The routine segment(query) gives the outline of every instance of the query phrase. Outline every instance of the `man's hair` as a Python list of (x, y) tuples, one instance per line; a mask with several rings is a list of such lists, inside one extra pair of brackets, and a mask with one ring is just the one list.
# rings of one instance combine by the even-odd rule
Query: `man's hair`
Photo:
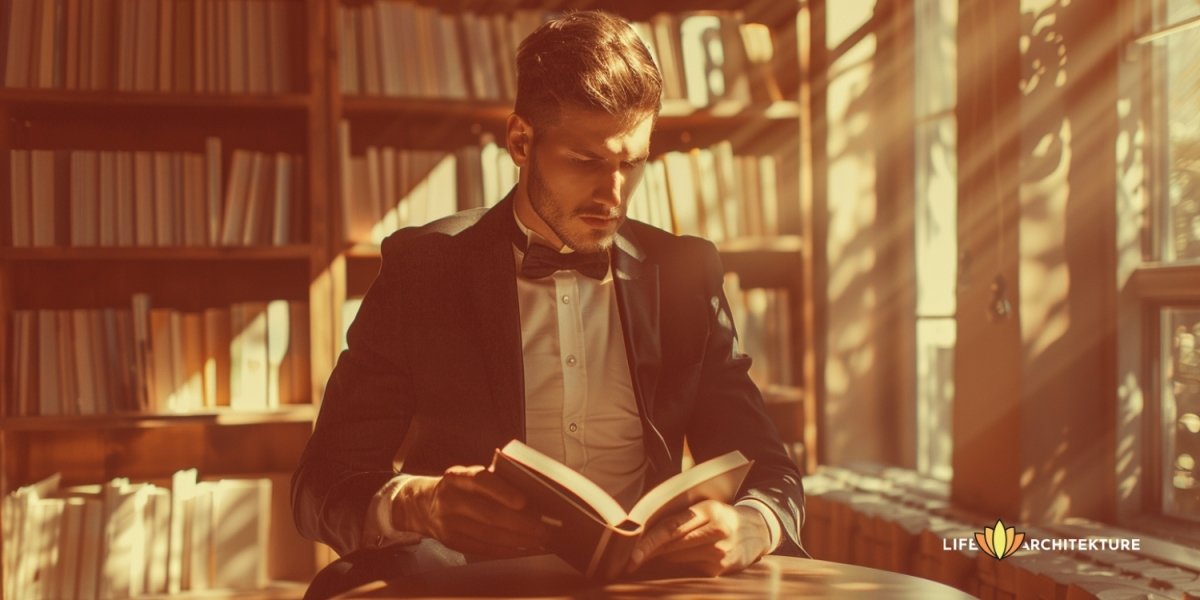
[(543, 24), (521, 43), (517, 55), (517, 93), (514, 112), (536, 127), (557, 122), (564, 107), (606, 111), (612, 115), (632, 120), (648, 113), (657, 114), (661, 106), (662, 78), (648, 50), (632, 27), (623, 19), (601, 11), (574, 11)]

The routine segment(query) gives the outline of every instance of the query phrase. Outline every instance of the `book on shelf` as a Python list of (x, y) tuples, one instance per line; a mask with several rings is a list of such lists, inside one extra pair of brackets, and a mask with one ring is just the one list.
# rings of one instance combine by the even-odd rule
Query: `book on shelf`
[(189, 93), (240, 93), (263, 94), (295, 91), (293, 34), (305, 17), (305, 4), (287, 0), (225, 0), (219, 3), (202, 0), (12, 0), (8, 8), (3, 83), (5, 87), (78, 90), (112, 90), (128, 92)]
[(272, 480), (268, 478), (228, 479), (198, 482), (195, 468), (174, 473), (169, 488), (119, 477), (102, 484), (62, 487), (59, 474), (16, 490), (3, 499), (4, 597), (16, 600), (54, 599), (121, 598), (212, 590), (248, 591), (261, 589), (269, 583), (267, 569), (271, 524)]
[(232, 152), (229, 182), (222, 182), (221, 140), (209, 137), (202, 153), (72, 150), (10, 150), (11, 231), (13, 247), (178, 246), (282, 246), (302, 241), (299, 233), (303, 212), (296, 207), (303, 193), (303, 158), (282, 152), (269, 153), (237, 149)]
[(423, 224), (464, 209), (495, 204), (516, 182), (517, 170), (508, 153), (490, 134), (481, 134), (479, 144), (448, 152), (367, 146), (362, 154), (351, 154), (350, 123), (343, 120), (339, 132), (339, 142), (342, 190), (341, 197), (343, 234), (348, 241), (379, 243), (396, 229)]
[[(342, 93), (374, 96), (421, 97), (502, 101), (515, 99), (515, 58), (520, 42), (555, 13), (546, 10), (522, 9), (505, 14), (480, 14), (468, 11), (446, 13), (409, 1), (382, 0), (377, 2), (339, 6), (336, 25), (339, 31), (339, 85)], [(751, 102), (783, 99), (773, 76), (771, 30), (762, 24), (744, 23), (740, 12), (706, 12), (660, 13), (649, 20), (631, 23), (663, 74), (665, 100), (682, 100), (701, 108), (718, 101)]]
[(705, 499), (732, 502), (752, 463), (739, 452), (733, 451), (698, 464), (666, 480), (649, 491), (627, 511), (601, 488), (577, 472), (515, 439), (496, 451), (493, 466), (497, 475), (518, 489), (540, 514), (542, 520), (550, 529), (549, 548), (589, 578), (612, 579), (622, 573), (637, 542), (646, 531), (662, 519)]
[(742, 289), (739, 276), (735, 273), (726, 273), (724, 287), (737, 334), (738, 350), (752, 358), (749, 376), (761, 388), (771, 385), (793, 385), (796, 379), (794, 341), (791, 333), (792, 319), (789, 293), (786, 289), (763, 288)]
[(229, 407), (238, 410), (268, 410), (307, 399), (309, 374), (308, 304), (284, 300), (244, 303), (192, 312), (153, 306), (147, 294), (136, 294), (128, 309), (19, 310), (12, 312), (12, 344), (9, 416), (80, 416), (122, 413), (179, 414)]

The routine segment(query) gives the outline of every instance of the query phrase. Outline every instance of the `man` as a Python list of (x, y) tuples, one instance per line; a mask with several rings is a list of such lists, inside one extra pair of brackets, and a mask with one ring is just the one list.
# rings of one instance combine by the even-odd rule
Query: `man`
[[(516, 188), (493, 209), (468, 211), (420, 228), (401, 230), (383, 242), (381, 270), (350, 329), (348, 343), (330, 379), (315, 429), (293, 481), (293, 508), (300, 532), (345, 553), (360, 548), (431, 539), (458, 553), (498, 557), (537, 552), (546, 537), (545, 527), (522, 496), (487, 468), (496, 449), (515, 437), (590, 477), (628, 509), (645, 490), (679, 471), (684, 439), (697, 462), (737, 449), (755, 462), (734, 506), (707, 500), (658, 524), (639, 542), (628, 571), (651, 562), (710, 576), (740, 570), (770, 552), (804, 556), (798, 533), (804, 517), (801, 479), (763, 410), (760, 393), (748, 377), (749, 358), (739, 353), (722, 285), (722, 266), (713, 244), (696, 238), (678, 237), (625, 218), (628, 198), (641, 177), (660, 103), (662, 80), (647, 50), (626, 22), (602, 12), (574, 12), (544, 25), (523, 42), (518, 53), (518, 96), (507, 126), (506, 146), (521, 172)], [(393, 459), (403, 444), (403, 474), (394, 472)]]

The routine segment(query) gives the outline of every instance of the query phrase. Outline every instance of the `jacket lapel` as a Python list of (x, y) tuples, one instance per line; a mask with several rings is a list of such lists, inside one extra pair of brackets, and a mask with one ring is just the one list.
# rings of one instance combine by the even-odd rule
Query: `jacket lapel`
[(524, 386), (520, 318), (510, 232), (512, 213), (510, 196), (488, 211), (471, 231), (470, 251), (476, 259), (472, 260), (470, 293), (477, 317), (481, 344), (485, 360), (491, 395), (500, 418), (498, 424), (505, 441), (514, 438), (524, 440)]
[(631, 377), (643, 421), (647, 455), (650, 464), (656, 471), (668, 466), (671, 461), (670, 453), (665, 441), (652, 420), (658, 380), (662, 365), (660, 327), (660, 297), (658, 265), (645, 262), (646, 257), (628, 223), (619, 230), (613, 245), (612, 260), (619, 309)]

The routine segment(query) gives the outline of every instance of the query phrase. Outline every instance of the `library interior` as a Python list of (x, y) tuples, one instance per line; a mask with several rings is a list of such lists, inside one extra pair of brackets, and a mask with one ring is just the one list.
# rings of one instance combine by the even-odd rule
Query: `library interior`
[[(329, 598), (316, 584), (340, 575), (347, 597), (564, 595), (824, 597), (1200, 598), (1200, 0), (337, 0), (1, 0), (0, 10), (0, 279), (0, 598)], [(461, 211), (519, 207), (529, 173), (511, 135), (521, 42), (552, 19), (595, 9), (622, 18), (658, 68), (662, 101), (634, 187), (620, 200), (629, 220), (715, 245), (724, 291), (674, 316), (663, 288), (664, 325), (708, 314), (701, 332), (663, 332), (732, 351), (752, 392), (747, 409), (770, 423), (804, 489), (795, 529), (807, 558), (768, 555), (741, 572), (596, 581), (551, 556), (509, 558), (517, 572), (485, 561), (403, 576), (386, 567), (351, 582), (371, 561), (300, 533), (295, 475), (314, 432), (343, 413), (322, 408), (336, 366), (351, 359), (357, 316), (379, 317), (387, 252), (415, 228)], [(659, 411), (641, 416), (649, 462), (656, 420), (679, 419), (664, 402), (720, 383), (704, 374), (659, 379)], [(674, 458), (676, 471), (720, 454), (695, 440)], [(645, 372), (631, 367), (624, 384), (642, 412)], [(396, 432), (395, 475), (421, 433)], [(655, 329), (658, 304), (648, 322), (620, 313), (633, 366), (632, 322)], [(782, 535), (768, 502), (757, 502), (776, 546)], [(611, 274), (621, 303), (623, 285), (617, 237)], [(443, 416), (490, 402), (429, 408)], [(468, 313), (445, 336), (474, 330)], [(690, 357), (651, 356), (667, 369)], [(446, 387), (469, 390), (473, 374)], [(716, 346), (730, 326), (733, 345)]]

